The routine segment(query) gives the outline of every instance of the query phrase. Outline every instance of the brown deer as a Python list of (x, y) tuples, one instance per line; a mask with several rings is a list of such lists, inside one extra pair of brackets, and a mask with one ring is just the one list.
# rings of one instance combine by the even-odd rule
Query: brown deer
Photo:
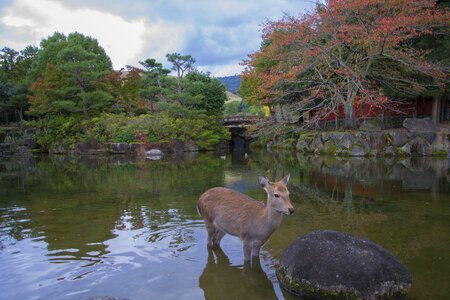
[(294, 209), (290, 201), (289, 192), (286, 186), (289, 180), (289, 174), (278, 182), (273, 183), (263, 176), (259, 176), (259, 183), (267, 193), (267, 204), (255, 200), (248, 196), (228, 188), (218, 187), (210, 189), (201, 195), (198, 201), (198, 208), (199, 212), (204, 219), (208, 234), (208, 247), (220, 246), (220, 242), (224, 235), (228, 234), (239, 237), (243, 242), (244, 260), (249, 261), (252, 257), (258, 257), (262, 245), (267, 241), (270, 236), (280, 225), (284, 214), (289, 215), (293, 213)]

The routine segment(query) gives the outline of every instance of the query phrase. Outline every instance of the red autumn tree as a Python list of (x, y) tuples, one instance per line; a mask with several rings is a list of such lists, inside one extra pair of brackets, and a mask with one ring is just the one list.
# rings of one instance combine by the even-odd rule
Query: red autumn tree
[(250, 60), (243, 62), (247, 67), (242, 76), (244, 86), (253, 84), (254, 89), (245, 95), (250, 101), (257, 102), (269, 99), (274, 102), (293, 101), (301, 101), (301, 106), (305, 110), (320, 108), (321, 113), (316, 115), (315, 121), (326, 118), (331, 114), (336, 115), (338, 108), (344, 106), (347, 127), (353, 125), (354, 109), (363, 106), (375, 109), (386, 107), (388, 102), (387, 94), (417, 96), (426, 92), (443, 90), (447, 76), (442, 65), (427, 62), (425, 51), (413, 46), (414, 40), (422, 36), (445, 32), (450, 24), (449, 12), (436, 8), (435, 1), (427, 0), (406, 1), (402, 0), (327, 0), (323, 4), (319, 4), (314, 12), (300, 17), (286, 17), (281, 20), (265, 24), (263, 32), (263, 41), (260, 51), (250, 55)]
[(145, 111), (148, 109), (144, 100), (140, 96), (140, 83), (142, 70), (131, 66), (127, 66), (119, 71), (113, 71), (103, 79), (106, 89), (113, 97), (114, 109), (116, 113), (121, 113), (123, 112), (128, 115), (131, 115), (137, 112)]

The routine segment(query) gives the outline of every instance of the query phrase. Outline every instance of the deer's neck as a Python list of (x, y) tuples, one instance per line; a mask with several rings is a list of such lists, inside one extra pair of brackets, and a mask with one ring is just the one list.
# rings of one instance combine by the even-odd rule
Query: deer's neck
[(267, 202), (264, 215), (265, 222), (269, 230), (274, 230), (279, 227), (282, 221), (283, 216), (282, 213), (281, 213), (277, 211), (271, 206), (270, 199), (268, 199)]

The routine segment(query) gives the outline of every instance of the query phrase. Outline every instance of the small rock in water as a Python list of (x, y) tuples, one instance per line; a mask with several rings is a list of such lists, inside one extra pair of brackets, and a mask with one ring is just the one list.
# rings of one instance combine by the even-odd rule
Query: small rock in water
[(152, 149), (148, 151), (146, 151), (146, 157), (149, 159), (154, 160), (158, 160), (162, 158), (163, 154), (163, 152), (161, 150), (157, 149)]
[(406, 266), (380, 246), (370, 241), (359, 238), (346, 233), (328, 230), (317, 230), (300, 237), (287, 248), (281, 260), (280, 266), (276, 273), (282, 287), (294, 294), (319, 299), (387, 299), (406, 295), (412, 284), (412, 276)]

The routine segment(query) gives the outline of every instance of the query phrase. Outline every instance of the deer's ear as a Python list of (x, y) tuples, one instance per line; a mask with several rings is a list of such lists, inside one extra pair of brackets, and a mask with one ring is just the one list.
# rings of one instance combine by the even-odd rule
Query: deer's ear
[(290, 178), (290, 174), (286, 175), (282, 180), (281, 178), (281, 182), (285, 185), (287, 185)]
[(266, 187), (269, 183), (269, 179), (267, 177), (263, 176), (259, 176), (259, 183), (263, 188)]

